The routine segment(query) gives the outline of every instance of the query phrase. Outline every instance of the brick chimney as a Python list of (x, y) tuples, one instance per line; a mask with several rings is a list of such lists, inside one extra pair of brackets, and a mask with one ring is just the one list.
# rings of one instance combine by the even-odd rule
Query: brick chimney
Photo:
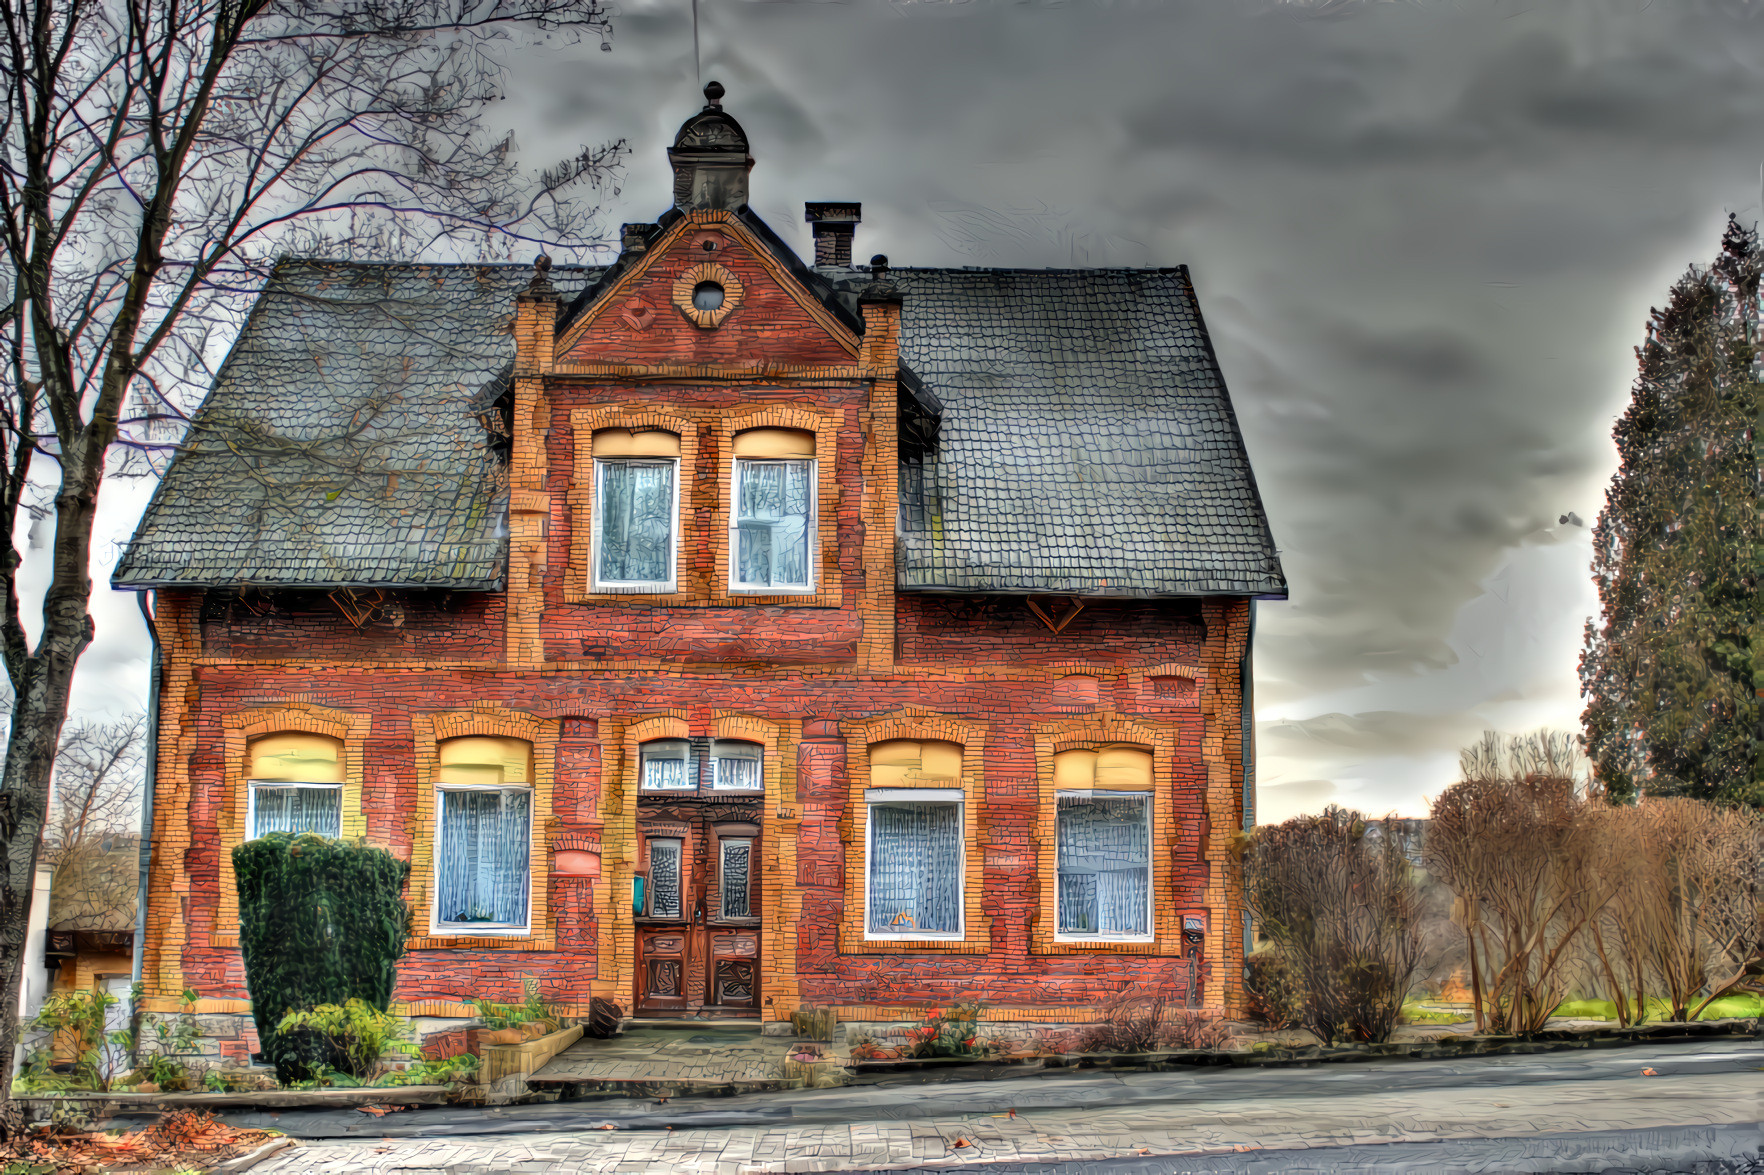
[(812, 227), (815, 246), (814, 266), (850, 266), (852, 257), (852, 245), (856, 227), (861, 221), (861, 203), (812, 202), (805, 204), (805, 219)]

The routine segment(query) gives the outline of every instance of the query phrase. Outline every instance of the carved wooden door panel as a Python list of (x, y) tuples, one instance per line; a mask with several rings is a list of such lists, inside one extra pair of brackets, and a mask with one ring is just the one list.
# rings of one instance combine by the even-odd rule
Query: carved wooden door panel
[(689, 974), (693, 961), (693, 931), (689, 888), (694, 873), (690, 865), (690, 831), (669, 829), (668, 834), (652, 833), (643, 837), (644, 857), (647, 865), (642, 912), (638, 916), (636, 930), (638, 954), (636, 972), (638, 1013), (687, 1011), (689, 1001)]
[(758, 824), (723, 820), (706, 829), (707, 861), (705, 907), (706, 1005), (732, 1014), (759, 1012), (760, 889), (757, 884), (759, 834)]

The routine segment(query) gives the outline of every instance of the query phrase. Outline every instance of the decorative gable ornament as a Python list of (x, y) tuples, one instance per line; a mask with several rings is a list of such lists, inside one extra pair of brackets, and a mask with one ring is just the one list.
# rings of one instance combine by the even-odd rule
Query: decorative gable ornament
[[(740, 304), (744, 291), (743, 286), (731, 271), (713, 262), (702, 262), (689, 268), (676, 278), (672, 288), (672, 300), (687, 318), (700, 328), (710, 329), (719, 326)], [(708, 292), (715, 296), (707, 299), (702, 296)]]

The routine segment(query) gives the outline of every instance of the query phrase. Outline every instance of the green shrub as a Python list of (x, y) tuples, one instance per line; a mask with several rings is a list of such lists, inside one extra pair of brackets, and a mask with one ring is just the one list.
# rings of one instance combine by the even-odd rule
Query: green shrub
[(359, 842), (278, 832), (240, 845), (232, 851), (240, 904), (242, 954), (260, 1038), (282, 1084), (313, 1079), (325, 1066), (343, 1068), (324, 1034), (306, 1024), (280, 1031), (290, 1012), (310, 1011), (325, 1005), (344, 1007), (353, 999), (383, 1013), (388, 1006), (396, 976), (396, 964), (405, 952), (412, 914), (401, 893), (410, 867), (382, 849)]
[(382, 1057), (395, 1046), (415, 1044), (409, 1024), (402, 1018), (372, 1007), (358, 999), (350, 999), (343, 1005), (321, 1005), (312, 1009), (290, 1011), (276, 1028), (281, 1037), (303, 1029), (323, 1039), (330, 1067), (361, 1081), (371, 1081), (380, 1075)]

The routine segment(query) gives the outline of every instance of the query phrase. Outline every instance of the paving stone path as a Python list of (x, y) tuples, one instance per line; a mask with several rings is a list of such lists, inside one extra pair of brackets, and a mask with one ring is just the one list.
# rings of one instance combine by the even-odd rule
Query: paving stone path
[[(1342, 1066), (1339, 1072), (1296, 1070), (1291, 1094), (1281, 1094), (1276, 1075), (1263, 1073), (1237, 1087), (1221, 1082), (1218, 1097), (1135, 1099), (1136, 1089), (1157, 1090), (1160, 1073), (1121, 1076), (1118, 1104), (1049, 1105), (1018, 1111), (960, 1113), (961, 1097), (946, 1088), (927, 1087), (918, 1115), (874, 1119), (857, 1104), (848, 1121), (653, 1130), (626, 1129), (313, 1142), (292, 1149), (257, 1169), (263, 1175), (339, 1175), (356, 1172), (408, 1175), (486, 1175), (491, 1172), (672, 1172), (741, 1175), (781, 1172), (947, 1169), (1120, 1161), (1122, 1170), (1142, 1170), (1140, 1158), (1168, 1158), (1163, 1170), (1268, 1169), (1280, 1150), (1380, 1146), (1652, 1131), (1660, 1139), (1690, 1131), (1710, 1148), (1757, 1136), (1764, 1113), (1764, 1048), (1750, 1042), (1628, 1050), (1621, 1057), (1568, 1053), (1516, 1058), (1479, 1058), (1453, 1067), (1465, 1078), (1453, 1084), (1441, 1071), (1404, 1089), (1400, 1070)], [(992, 1091), (1033, 1093), (1033, 1082), (1001, 1082)], [(829, 1091), (844, 1106), (861, 1091)], [(1461, 1168), (1487, 1167), (1484, 1158)], [(1426, 1065), (1404, 1067), (1420, 1076)], [(772, 1095), (787, 1102), (803, 1095)]]

